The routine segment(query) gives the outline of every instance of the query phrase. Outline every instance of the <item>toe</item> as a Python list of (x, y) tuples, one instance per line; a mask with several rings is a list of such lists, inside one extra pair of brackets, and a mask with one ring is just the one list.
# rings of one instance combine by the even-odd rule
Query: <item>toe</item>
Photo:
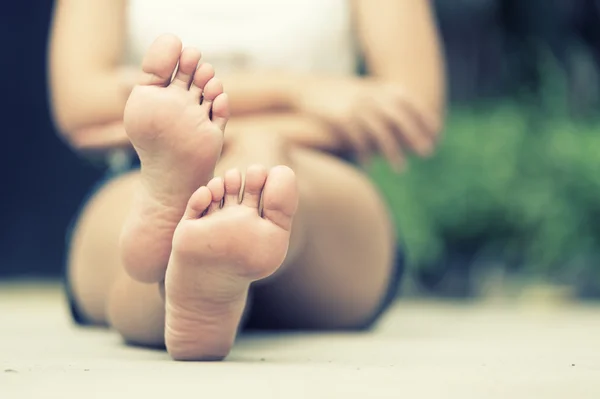
[(212, 199), (212, 193), (206, 186), (202, 186), (191, 196), (186, 208), (183, 218), (188, 220), (193, 219), (197, 219), (204, 213), (211, 203)]
[(220, 209), (221, 207), (225, 191), (224, 182), (222, 178), (216, 177), (211, 180), (207, 185), (212, 194), (212, 201), (208, 209), (207, 214), (210, 214)]
[(291, 231), (292, 220), (298, 206), (298, 197), (299, 197), (296, 179), (294, 172), (288, 167), (284, 166), (276, 166), (269, 171), (263, 192), (263, 217), (271, 222), (287, 231)]
[(179, 59), (179, 63), (177, 71), (171, 85), (183, 88), (187, 90), (190, 86), (201, 57), (201, 54), (199, 50), (195, 48), (185, 48), (181, 54)]
[(212, 105), (212, 120), (218, 127), (223, 133), (224, 131), (230, 115), (229, 101), (226, 93), (222, 93), (215, 98)]
[(237, 205), (239, 204), (239, 196), (242, 184), (241, 172), (237, 169), (233, 169), (226, 172), (224, 181), (225, 193), (224, 206)]
[(248, 167), (246, 174), (243, 196), (242, 203), (244, 205), (258, 209), (262, 191), (266, 181), (268, 172), (264, 166), (256, 165)]
[(140, 85), (149, 85), (164, 86), (168, 85), (172, 77), (180, 56), (182, 47), (181, 39), (168, 33), (157, 38), (150, 47), (145, 56), (142, 63), (142, 74), (140, 81)]
[(217, 78), (213, 78), (208, 81), (204, 88), (203, 93), (202, 107), (207, 111), (205, 112), (210, 113), (212, 109), (213, 103), (216, 98), (223, 93), (223, 85), (221, 81)]
[(208, 82), (215, 76), (215, 71), (212, 65), (207, 63), (202, 63), (197, 69), (194, 74), (192, 84), (190, 88), (190, 92), (197, 97), (199, 103), (205, 87)]

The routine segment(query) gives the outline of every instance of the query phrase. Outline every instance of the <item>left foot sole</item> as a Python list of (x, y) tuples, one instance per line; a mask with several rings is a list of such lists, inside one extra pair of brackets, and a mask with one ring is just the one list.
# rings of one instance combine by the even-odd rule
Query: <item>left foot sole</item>
[(242, 316), (250, 283), (267, 277), (274, 273), (284, 261), (288, 249), (293, 217), (298, 206), (298, 193), (295, 176), (291, 169), (284, 166), (277, 166), (270, 170), (259, 166), (253, 166), (247, 169), (245, 184), (242, 189), (242, 175), (237, 169), (227, 172), (224, 179), (216, 178), (197, 190), (190, 199), (184, 215), (174, 234), (172, 251), (165, 279), (166, 313), (165, 340), (167, 348), (172, 357), (177, 360), (216, 360), (224, 358), (230, 351)]

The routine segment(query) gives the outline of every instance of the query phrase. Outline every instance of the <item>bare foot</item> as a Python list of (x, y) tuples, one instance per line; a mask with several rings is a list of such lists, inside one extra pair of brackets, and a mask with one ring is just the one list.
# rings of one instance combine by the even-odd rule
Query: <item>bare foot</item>
[[(252, 166), (247, 170), (241, 203), (242, 178), (238, 169), (226, 172), (225, 179), (216, 178), (196, 191), (190, 199), (184, 215), (174, 234), (172, 251), (165, 280), (166, 312), (165, 339), (167, 349), (175, 360), (216, 360), (224, 358), (231, 350), (245, 305), (250, 282), (268, 277), (278, 269), (284, 260), (288, 249), (293, 216), (297, 210), (298, 196), (295, 174), (286, 166), (277, 166), (268, 171), (262, 166)], [(263, 208), (260, 212), (261, 193)]]
[[(143, 73), (139, 85), (134, 88), (127, 103), (124, 116), (125, 129), (141, 161), (141, 178), (135, 201), (122, 233), (121, 242), (122, 257), (126, 270), (135, 279), (144, 282), (157, 282), (163, 280), (171, 249), (173, 233), (185, 209), (186, 204), (192, 193), (211, 179), (223, 145), (223, 133), (229, 114), (228, 102), (220, 81), (214, 78), (214, 69), (208, 64), (198, 65), (201, 56), (199, 51), (193, 48), (187, 48), (181, 51), (182, 43), (176, 36), (162, 35), (154, 42), (146, 54), (142, 66)], [(173, 74), (178, 64), (178, 69), (173, 78)]]

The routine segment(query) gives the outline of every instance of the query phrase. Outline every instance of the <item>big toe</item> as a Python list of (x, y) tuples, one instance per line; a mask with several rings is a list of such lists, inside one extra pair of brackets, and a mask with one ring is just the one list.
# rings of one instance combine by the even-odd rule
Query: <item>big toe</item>
[(170, 34), (163, 34), (154, 41), (146, 53), (142, 63), (142, 75), (139, 83), (142, 85), (148, 85), (165, 86), (169, 84), (179, 60), (180, 55), (182, 51), (182, 42), (177, 36)]
[(294, 172), (288, 166), (276, 166), (269, 171), (263, 192), (263, 217), (285, 230), (290, 232), (293, 217), (297, 210), (299, 197), (296, 177)]
[(183, 219), (187, 219), (189, 220), (199, 218), (208, 208), (211, 203), (212, 199), (212, 194), (209, 188), (205, 186), (202, 186), (191, 196), (184, 213)]

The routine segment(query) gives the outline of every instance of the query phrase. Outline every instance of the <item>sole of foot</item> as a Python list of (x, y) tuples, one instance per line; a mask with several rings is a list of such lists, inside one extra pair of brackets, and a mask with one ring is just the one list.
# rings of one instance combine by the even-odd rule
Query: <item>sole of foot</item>
[(141, 161), (141, 174), (132, 209), (123, 230), (121, 238), (121, 255), (127, 272), (136, 280), (149, 283), (161, 281), (164, 277), (171, 249), (172, 235), (185, 209), (186, 204), (192, 193), (211, 179), (223, 145), (223, 134), (229, 115), (228, 99), (219, 80), (214, 77), (214, 68), (208, 64), (200, 64), (201, 54), (196, 48), (183, 48), (180, 39), (172, 35), (163, 35), (156, 39), (147, 52), (142, 64), (142, 73), (138, 84), (133, 90), (128, 100), (124, 115), (124, 126), (129, 138)]
[(287, 254), (293, 218), (298, 206), (298, 193), (295, 174), (286, 166), (277, 166), (269, 170), (260, 166), (250, 166), (246, 172), (244, 184), (239, 170), (228, 171), (223, 179), (216, 178), (197, 190), (190, 198), (185, 213), (174, 234), (172, 251), (165, 279), (166, 313), (165, 340), (168, 352), (175, 360), (219, 360), (227, 356), (233, 344), (243, 312), (250, 284), (273, 274), (282, 264)]

